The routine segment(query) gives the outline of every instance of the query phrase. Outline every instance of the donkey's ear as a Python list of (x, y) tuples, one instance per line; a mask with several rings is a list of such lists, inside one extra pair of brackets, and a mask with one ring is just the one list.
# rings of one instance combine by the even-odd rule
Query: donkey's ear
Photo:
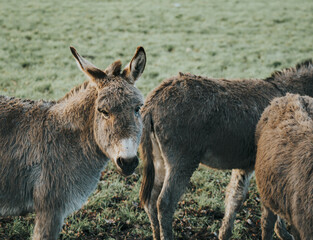
[(123, 71), (123, 74), (130, 83), (132, 84), (140, 77), (143, 72), (145, 68), (146, 62), (146, 55), (145, 51), (143, 47), (139, 46), (136, 51), (135, 55), (134, 56), (130, 62), (125, 68)]
[(107, 74), (103, 71), (99, 69), (89, 62), (79, 55), (75, 48), (74, 47), (70, 47), (70, 49), (80, 69), (86, 74), (88, 78), (98, 83), (102, 80), (107, 78)]

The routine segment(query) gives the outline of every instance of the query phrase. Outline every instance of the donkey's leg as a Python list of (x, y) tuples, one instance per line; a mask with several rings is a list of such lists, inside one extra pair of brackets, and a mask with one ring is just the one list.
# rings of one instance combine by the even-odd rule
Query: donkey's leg
[(240, 208), (245, 200), (253, 170), (245, 170), (233, 169), (231, 178), (230, 182), (227, 187), (225, 202), (225, 214), (222, 223), (222, 225), (219, 231), (219, 240), (225, 240), (230, 238), (232, 233), (233, 226), (236, 215), (236, 213)]
[(173, 238), (172, 233), (172, 221), (173, 215), (175, 211), (176, 206), (188, 183), (193, 173), (198, 166), (198, 164), (194, 163), (188, 163), (188, 159), (179, 159), (179, 164), (171, 166), (166, 169), (166, 174), (162, 190), (158, 199), (157, 205), (158, 209), (158, 216), (160, 227), (160, 235), (162, 240), (167, 240)]
[(159, 184), (154, 183), (154, 185), (151, 193), (151, 197), (149, 203), (145, 206), (145, 210), (148, 215), (149, 219), (150, 219), (151, 225), (153, 232), (153, 239), (155, 240), (159, 240), (160, 238), (160, 231), (158, 218), (157, 201), (162, 188), (162, 184), (161, 183)]
[(277, 219), (277, 216), (269, 209), (264, 206), (262, 206), (262, 213), (261, 222), (262, 236), (262, 240), (271, 240), (273, 236), (274, 228), (275, 223)]
[(154, 240), (159, 240), (160, 238), (160, 231), (158, 218), (157, 201), (163, 185), (165, 174), (165, 170), (164, 161), (161, 155), (161, 152), (158, 145), (157, 145), (155, 141), (151, 141), (153, 142), (153, 148), (154, 164), (155, 174), (154, 185), (151, 193), (151, 197), (149, 203), (144, 206), (145, 208), (146, 213), (148, 214), (153, 232), (153, 236)]
[(56, 240), (58, 237), (60, 231), (63, 224), (64, 219), (63, 214), (59, 211), (58, 210), (54, 211), (50, 209), (46, 211), (36, 212), (35, 225), (34, 229), (33, 240)]
[[(290, 231), (293, 237), (293, 239), (298, 240), (312, 240), (312, 234), (304, 235), (307, 234), (305, 231), (300, 232), (302, 231), (300, 230), (298, 231), (292, 224), (290, 227), (291, 228)], [(309, 227), (312, 228), (311, 224)]]
[(277, 219), (276, 221), (274, 230), (278, 238), (284, 240), (294, 240), (294, 237), (287, 231), (285, 223), (279, 216), (280, 215), (277, 215)]

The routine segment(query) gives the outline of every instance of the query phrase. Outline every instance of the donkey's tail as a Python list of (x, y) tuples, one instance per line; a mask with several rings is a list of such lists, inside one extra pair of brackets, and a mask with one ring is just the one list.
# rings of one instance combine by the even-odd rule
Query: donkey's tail
[(155, 172), (153, 160), (153, 154), (152, 143), (150, 135), (153, 130), (153, 124), (151, 116), (151, 115), (148, 111), (143, 117), (143, 123), (144, 127), (139, 148), (140, 157), (142, 160), (144, 164), (143, 171), (143, 175), (140, 192), (140, 197), (141, 205), (143, 206), (149, 202), (151, 195), (152, 189), (154, 184)]

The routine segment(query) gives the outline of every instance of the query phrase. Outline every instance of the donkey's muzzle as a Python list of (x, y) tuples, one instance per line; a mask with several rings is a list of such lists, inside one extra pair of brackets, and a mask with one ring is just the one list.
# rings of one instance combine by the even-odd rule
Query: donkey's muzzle
[(138, 165), (139, 161), (136, 155), (135, 157), (127, 159), (122, 158), (118, 158), (117, 160), (117, 164), (120, 168), (123, 175), (128, 176), (132, 174)]

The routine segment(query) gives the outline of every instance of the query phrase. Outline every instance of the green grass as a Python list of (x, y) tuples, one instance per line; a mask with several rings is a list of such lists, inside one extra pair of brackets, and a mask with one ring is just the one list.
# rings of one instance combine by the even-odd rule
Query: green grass
[[(115, 60), (121, 59), (124, 65), (128, 63), (138, 45), (144, 46), (147, 53), (147, 67), (137, 86), (145, 95), (164, 79), (177, 74), (180, 71), (212, 77), (235, 78), (263, 78), (269, 76), (272, 71), (295, 65), (298, 61), (313, 57), (313, 46), (312, 42), (313, 2), (308, 0), (252, 1), (245, 0), (197, 1), (186, 0), (136, 1), (117, 0), (97, 1), (80, 0), (70, 1), (44, 1), (34, 0), (24, 1), (0, 1), (0, 94), (35, 99), (58, 99), (73, 87), (84, 80), (83, 74), (79, 71), (69, 50), (69, 46), (73, 45), (83, 55), (99, 67), (104, 68)], [(81, 210), (68, 217), (62, 231), (60, 239), (134, 239), (151, 238), (151, 232), (147, 216), (138, 205), (138, 193), (140, 185), (140, 168), (137, 174), (126, 180), (115, 172), (113, 167), (109, 166), (99, 184), (98, 189)], [(204, 238), (213, 239), (219, 228), (224, 209), (224, 191), (229, 179), (229, 172), (215, 171), (201, 168), (194, 175), (187, 191), (179, 205), (174, 222), (175, 237), (181, 239), (199, 239)], [(234, 232), (234, 239), (257, 239), (260, 235), (260, 208), (254, 181), (244, 208), (238, 214)], [(0, 219), (0, 239), (28, 239), (33, 229), (33, 214), (26, 217), (4, 218)]]

